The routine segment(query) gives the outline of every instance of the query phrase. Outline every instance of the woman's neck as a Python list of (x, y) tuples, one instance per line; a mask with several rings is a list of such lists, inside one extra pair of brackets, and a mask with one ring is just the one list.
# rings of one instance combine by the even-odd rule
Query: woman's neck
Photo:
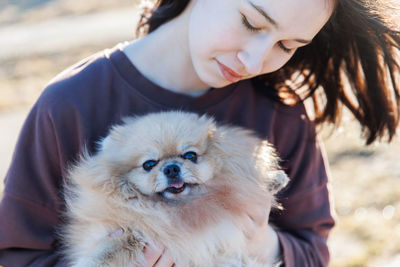
[(188, 12), (183, 14), (159, 27), (159, 28), (142, 38), (128, 44), (123, 50), (130, 60), (141, 73), (154, 83), (164, 88), (172, 91), (194, 96), (200, 95), (208, 90), (209, 86), (200, 80), (194, 68), (191, 60), (188, 42)]

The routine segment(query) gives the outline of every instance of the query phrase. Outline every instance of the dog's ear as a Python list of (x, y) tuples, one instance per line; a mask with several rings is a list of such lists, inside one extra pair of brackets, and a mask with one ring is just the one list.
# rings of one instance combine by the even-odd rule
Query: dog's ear
[(253, 135), (251, 131), (237, 127), (227, 126), (218, 126), (212, 135), (211, 142), (215, 151), (221, 154), (222, 157), (231, 159), (236, 157), (240, 158), (245, 157), (250, 158), (248, 157), (254, 153), (254, 149), (258, 146), (259, 140)]
[(110, 168), (107, 168), (107, 164), (97, 155), (90, 155), (85, 149), (79, 160), (74, 164), (69, 167), (68, 172), (68, 179), (71, 180), (66, 182), (78, 185), (84, 188), (100, 188), (103, 192), (107, 193), (111, 193), (115, 188), (115, 180), (112, 173), (109, 172)]
[(127, 140), (127, 138), (123, 133), (122, 128), (123, 130), (123, 126), (119, 125), (113, 126), (108, 135), (104, 138), (97, 142), (98, 148), (98, 153), (99, 157), (110, 160), (111, 161), (115, 160), (119, 160), (123, 156), (120, 148), (123, 147)]
[(216, 162), (223, 172), (229, 175), (246, 177), (250, 179), (258, 179), (255, 166), (256, 166), (256, 156), (259, 145), (259, 139), (256, 137), (249, 131), (242, 128), (229, 126), (218, 126), (210, 139), (210, 144), (211, 144), (209, 152), (214, 158), (214, 162)]
[(251, 179), (254, 179), (264, 184), (265, 188), (273, 194), (275, 194), (286, 186), (289, 181), (289, 179), (285, 172), (279, 168), (279, 159), (273, 146), (268, 142), (259, 138), (251, 131), (239, 127), (221, 126), (216, 129), (212, 139), (212, 148), (215, 155), (215, 160), (220, 162), (224, 169), (229, 172), (233, 171), (237, 175), (244, 175)]

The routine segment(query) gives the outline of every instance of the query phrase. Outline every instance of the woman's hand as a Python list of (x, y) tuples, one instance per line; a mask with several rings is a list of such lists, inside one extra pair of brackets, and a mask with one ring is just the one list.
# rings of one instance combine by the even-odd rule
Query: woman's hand
[(157, 243), (153, 245), (147, 244), (143, 251), (147, 264), (145, 267), (168, 267), (175, 266), (174, 263), (173, 258), (172, 258), (170, 253), (169, 252), (162, 244)]
[(247, 247), (250, 254), (253, 257), (264, 263), (273, 264), (279, 260), (280, 256), (280, 246), (277, 234), (273, 228), (268, 224), (271, 207), (271, 199), (266, 199), (257, 203), (248, 203), (247, 212), (243, 217), (244, 233), (247, 239)]
[[(144, 256), (146, 260), (146, 265), (142, 267), (168, 267), (175, 266), (174, 261), (169, 251), (162, 244), (158, 243), (151, 244), (147, 243), (143, 250)], [(121, 228), (111, 233), (107, 236), (112, 237), (120, 237), (124, 234), (124, 230)]]

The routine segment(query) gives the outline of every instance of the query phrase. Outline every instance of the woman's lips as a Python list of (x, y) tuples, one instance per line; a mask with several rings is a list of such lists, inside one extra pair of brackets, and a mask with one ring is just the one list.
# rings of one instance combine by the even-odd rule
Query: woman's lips
[(221, 63), (217, 60), (216, 60), (218, 64), (222, 74), (226, 80), (233, 83), (237, 82), (243, 78), (244, 77), (240, 75), (228, 67)]

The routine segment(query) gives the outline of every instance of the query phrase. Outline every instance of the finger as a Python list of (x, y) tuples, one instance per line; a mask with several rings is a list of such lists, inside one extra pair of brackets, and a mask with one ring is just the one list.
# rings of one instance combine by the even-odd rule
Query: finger
[(247, 239), (252, 239), (256, 233), (256, 226), (253, 221), (249, 216), (245, 215), (241, 218), (242, 223), (243, 231), (244, 234)]
[(256, 202), (248, 203), (247, 213), (251, 220), (258, 226), (264, 226), (268, 223), (269, 215), (271, 208), (271, 199), (267, 199), (266, 197), (265, 201)]
[(155, 243), (157, 244), (146, 244), (146, 245), (143, 250), (143, 253), (147, 263), (147, 266), (154, 266), (160, 258), (164, 250), (164, 246), (160, 245), (162, 244)]
[(120, 228), (115, 231), (107, 235), (110, 237), (120, 237), (124, 234), (124, 230), (121, 228)]
[(170, 267), (174, 265), (174, 261), (171, 254), (170, 254), (168, 250), (165, 250), (163, 254), (161, 256), (157, 262), (154, 266), (157, 267)]
[(253, 223), (260, 227), (265, 226), (268, 222), (270, 209), (264, 206), (259, 206), (253, 207), (251, 211), (250, 209), (247, 215), (253, 222)]

